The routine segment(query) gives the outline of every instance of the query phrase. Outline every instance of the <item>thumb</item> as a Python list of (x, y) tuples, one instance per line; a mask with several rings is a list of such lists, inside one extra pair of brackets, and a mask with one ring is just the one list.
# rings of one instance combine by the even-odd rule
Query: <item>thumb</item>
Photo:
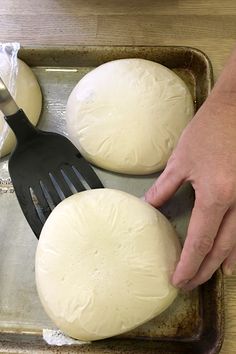
[(166, 166), (165, 170), (163, 172), (148, 191), (145, 194), (145, 201), (146, 201), (150, 204), (156, 207), (158, 207), (165, 203), (177, 190), (184, 181), (185, 179), (183, 175), (180, 170), (181, 169), (178, 170), (172, 166), (171, 167), (171, 164)]

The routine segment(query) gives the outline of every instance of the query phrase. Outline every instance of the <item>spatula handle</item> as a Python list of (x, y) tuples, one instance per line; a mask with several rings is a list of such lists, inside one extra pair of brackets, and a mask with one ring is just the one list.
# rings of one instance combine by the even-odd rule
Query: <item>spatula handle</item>
[(39, 134), (38, 130), (34, 127), (28, 119), (24, 112), (19, 108), (8, 90), (2, 79), (0, 77), (0, 109), (3, 113), (6, 121), (16, 135), (17, 141), (18, 143), (23, 142), (33, 137), (38, 134)]
[(11, 95), (2, 79), (0, 77), (0, 109), (3, 113), (6, 116), (14, 114), (19, 110), (19, 108)]
[(11, 128), (15, 134), (18, 143), (24, 142), (34, 137), (39, 134), (38, 130), (36, 129), (28, 119), (25, 114), (23, 110), (19, 109), (15, 114), (7, 116), (5, 116), (5, 119), (8, 124)]

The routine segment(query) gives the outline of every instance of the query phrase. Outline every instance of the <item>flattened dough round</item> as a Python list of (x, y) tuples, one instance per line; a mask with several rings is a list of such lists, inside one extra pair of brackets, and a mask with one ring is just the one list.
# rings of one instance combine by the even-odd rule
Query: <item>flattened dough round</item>
[(36, 254), (36, 282), (39, 296), (46, 312), (59, 328), (69, 336), (83, 340), (96, 340), (120, 334), (134, 328), (159, 314), (171, 304), (177, 295), (177, 291), (170, 283), (170, 277), (180, 256), (180, 245), (175, 232), (168, 220), (158, 211), (138, 198), (121, 191), (110, 189), (98, 189), (81, 192), (66, 199), (57, 206), (46, 221), (40, 237)]
[(88, 161), (102, 168), (121, 173), (144, 175), (161, 170), (165, 165), (179, 138), (181, 133), (193, 115), (194, 110), (192, 97), (185, 83), (173, 72), (167, 68), (157, 63), (142, 59), (122, 59), (103, 64), (83, 77), (76, 86), (70, 95), (67, 106), (67, 125), (70, 138)]
[[(37, 124), (40, 114), (42, 106), (42, 96), (40, 88), (36, 78), (29, 66), (19, 59), (17, 59), (18, 67), (18, 71), (16, 79), (16, 87), (14, 98), (19, 107), (23, 109), (30, 121), (35, 125)], [(0, 146), (0, 158), (10, 153), (14, 147), (16, 142), (15, 136), (11, 129), (7, 127), (7, 134), (4, 133), (4, 139)], [(8, 78), (10, 74), (10, 70), (11, 66), (7, 56), (2, 53), (0, 55), (0, 75), (5, 83), (8, 82)], [(2, 112), (0, 112), (0, 136), (3, 136), (3, 132), (6, 128), (6, 124)]]

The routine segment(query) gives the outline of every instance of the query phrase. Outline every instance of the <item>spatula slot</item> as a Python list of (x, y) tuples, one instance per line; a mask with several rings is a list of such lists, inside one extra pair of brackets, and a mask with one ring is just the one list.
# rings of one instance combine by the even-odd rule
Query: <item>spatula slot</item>
[(40, 185), (43, 193), (51, 210), (53, 210), (57, 204), (53, 201), (47, 189), (44, 185), (42, 181), (40, 181)]
[(49, 173), (50, 178), (59, 196), (61, 200), (64, 200), (66, 198), (58, 183), (57, 182), (57, 181), (53, 175), (51, 174), (53, 173)]
[[(39, 183), (42, 183), (41, 187), (45, 196), (48, 201), (48, 202), (50, 206), (52, 210), (53, 208), (53, 206), (57, 206), (61, 201), (61, 199), (49, 175), (50, 174), (46, 175), (45, 175), (43, 180)], [(51, 202), (52, 200), (52, 204)]]
[(65, 170), (61, 169), (61, 172), (64, 178), (70, 189), (73, 194), (77, 193), (78, 191), (70, 179), (64, 171)]
[(46, 218), (43, 212), (42, 208), (39, 203), (38, 199), (33, 189), (30, 186), (30, 193), (32, 201), (36, 210), (38, 216), (41, 222), (44, 224), (46, 220)]
[(73, 164), (72, 168), (77, 177), (83, 185), (85, 189), (91, 189), (91, 188), (85, 179)]

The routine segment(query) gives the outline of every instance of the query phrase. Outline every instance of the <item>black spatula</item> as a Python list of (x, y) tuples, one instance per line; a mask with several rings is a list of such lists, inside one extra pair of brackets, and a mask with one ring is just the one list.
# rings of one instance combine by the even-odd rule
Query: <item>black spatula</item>
[(74, 145), (64, 136), (54, 133), (41, 131), (33, 126), (26, 116), (23, 110), (19, 109), (3, 82), (0, 78), (0, 109), (3, 113), (6, 121), (14, 132), (17, 139), (17, 145), (10, 157), (8, 167), (13, 186), (20, 205), (26, 218), (37, 238), (39, 238), (42, 227), (53, 208), (65, 198), (76, 192), (79, 192), (89, 188), (103, 188), (102, 184), (93, 170)]

